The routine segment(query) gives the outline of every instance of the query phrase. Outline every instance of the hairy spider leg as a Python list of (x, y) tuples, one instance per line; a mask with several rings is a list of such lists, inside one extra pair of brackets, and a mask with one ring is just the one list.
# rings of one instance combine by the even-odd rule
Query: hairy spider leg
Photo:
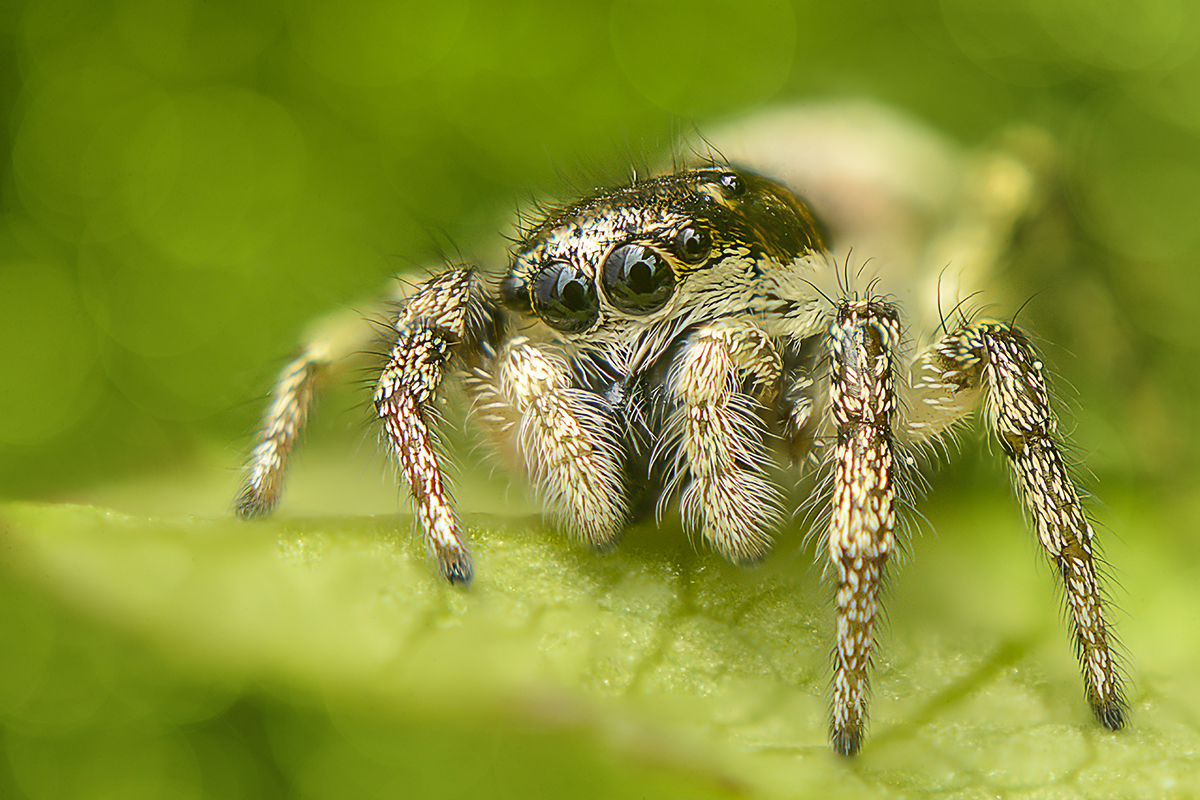
[(550, 516), (565, 530), (597, 550), (614, 548), (629, 519), (628, 494), (625, 473), (626, 456), (611, 404), (602, 396), (574, 385), (567, 361), (545, 348), (520, 335), (507, 342), (493, 359), (487, 359), (466, 373), (464, 383), (475, 413), (499, 444), (507, 439), (517, 442), (522, 464)]
[(243, 481), (235, 500), (235, 512), (244, 519), (255, 519), (269, 515), (280, 499), (290, 455), (305, 427), (317, 384), (330, 363), (330, 355), (324, 343), (318, 342), (311, 345), (299, 356), (285, 366), (276, 381), (271, 404), (264, 415), (257, 443), (248, 457)]
[(466, 331), (474, 278), (472, 270), (456, 267), (426, 282), (404, 305), (394, 324), (397, 339), (377, 384), (373, 401), (401, 472), (409, 486), (428, 550), (437, 562), (442, 575), (453, 583), (470, 583), (473, 567), (439, 462), (437, 434), (433, 426), (434, 398)]
[(1063, 458), (1043, 366), (1026, 334), (1006, 323), (977, 320), (945, 336), (914, 362), (910, 395), (905, 404), (912, 417), (904, 432), (916, 441), (930, 441), (959, 422), (976, 407), (982, 392), (989, 427), (1007, 456), (1014, 483), (1039, 543), (1054, 563), (1062, 581), (1075, 647), (1082, 666), (1086, 697), (1100, 723), (1111, 731), (1123, 728), (1126, 705), (1120, 667), (1111, 647), (1113, 636), (1106, 614), (1092, 527)]
[[(760, 560), (770, 549), (773, 531), (779, 528), (782, 518), (781, 492), (767, 472), (771, 457), (764, 443), (765, 430), (760, 411), (763, 403), (773, 401), (780, 391), (782, 361), (774, 343), (757, 325), (747, 320), (724, 319), (705, 326), (693, 333), (674, 363), (667, 379), (667, 395), (676, 406), (663, 440), (676, 448), (673, 479), (663, 499), (674, 496), (674, 487), (684, 483), (680, 504), (685, 527), (699, 532), (729, 562), (744, 564)], [(746, 379), (751, 383), (751, 394), (741, 391)]]
[(342, 310), (319, 321), (305, 338), (307, 343), (302, 353), (286, 365), (277, 377), (272, 393), (272, 400), (261, 421), (256, 444), (247, 459), (244, 478), (235, 499), (235, 512), (244, 519), (254, 519), (269, 515), (280, 500), (291, 453), (304, 431), (308, 416), (320, 386), (332, 377), (332, 373), (345, 370), (354, 357), (363, 353), (377, 336), (363, 311)]
[(858, 752), (865, 734), (871, 660), (878, 595), (884, 570), (895, 545), (897, 491), (892, 426), (897, 407), (894, 385), (894, 362), (900, 338), (899, 316), (892, 306), (873, 300), (841, 301), (830, 328), (829, 349), (831, 364), (830, 407), (837, 434), (832, 454), (833, 478), (828, 554), (837, 579), (837, 622), (830, 737), (834, 750), (848, 756)]

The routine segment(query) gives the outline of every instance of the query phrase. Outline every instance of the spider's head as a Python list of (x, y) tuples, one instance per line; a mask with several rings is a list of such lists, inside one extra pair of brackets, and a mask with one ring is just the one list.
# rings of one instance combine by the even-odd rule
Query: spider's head
[(510, 269), (500, 286), (501, 299), (510, 309), (536, 316), (558, 332), (573, 337), (605, 335), (614, 330), (635, 330), (665, 318), (675, 318), (691, 311), (709, 317), (751, 309), (755, 295), (763, 292), (763, 276), (794, 264), (798, 258), (823, 250), (821, 228), (807, 207), (786, 188), (755, 174), (724, 168), (704, 168), (684, 171), (634, 182), (631, 186), (605, 191), (550, 213), (525, 232), (513, 250)]

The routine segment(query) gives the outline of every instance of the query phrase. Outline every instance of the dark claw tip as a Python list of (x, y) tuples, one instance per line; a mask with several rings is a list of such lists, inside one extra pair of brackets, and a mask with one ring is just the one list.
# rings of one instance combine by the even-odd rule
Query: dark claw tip
[(830, 736), (831, 748), (840, 755), (848, 757), (856, 755), (860, 750), (862, 743), (862, 731), (846, 729), (833, 729)]
[(238, 517), (244, 520), (260, 519), (269, 515), (273, 509), (274, 504), (268, 501), (258, 493), (247, 490), (240, 493), (235, 502), (235, 512)]
[(1116, 702), (1111, 702), (1107, 704), (1097, 705), (1092, 708), (1096, 716), (1102, 726), (1111, 731), (1118, 731), (1125, 727), (1125, 712), (1123, 704)]
[(442, 551), (437, 554), (441, 573), (451, 584), (460, 585), (466, 587), (471, 583), (473, 576), (473, 568), (469, 554), (464, 551)]

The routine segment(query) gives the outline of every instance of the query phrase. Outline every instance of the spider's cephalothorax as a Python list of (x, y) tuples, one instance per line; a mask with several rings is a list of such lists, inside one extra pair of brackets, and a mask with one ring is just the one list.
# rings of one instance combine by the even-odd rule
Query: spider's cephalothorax
[[(1041, 365), (1026, 336), (1007, 323), (964, 320), (917, 357), (905, 357), (899, 309), (876, 295), (839, 291), (821, 227), (803, 202), (781, 185), (749, 172), (710, 167), (643, 179), (550, 212), (519, 236), (507, 274), (494, 284), (470, 267), (452, 267), (424, 283), (404, 301), (394, 319), (391, 355), (379, 378), (373, 401), (412, 497), (427, 543), (446, 579), (466, 584), (473, 569), (447, 488), (436, 442), (434, 403), (447, 376), (462, 383), (476, 418), (501, 452), (525, 473), (558, 526), (597, 549), (613, 547), (624, 529), (646, 510), (679, 508), (684, 524), (729, 560), (743, 564), (761, 558), (788, 517), (785, 484), (791, 464), (822, 463), (828, 471), (826, 542), (838, 607), (831, 740), (839, 753), (857, 752), (865, 729), (869, 666), (880, 583), (892, 552), (904, 486), (898, 465), (913, 461), (901, 450), (942, 436), (983, 402), (1039, 539), (1061, 573), (1090, 704), (1105, 727), (1121, 728), (1124, 704), (1093, 554), (1092, 530), (1061, 457)], [(304, 423), (316, 375), (335, 356), (320, 338), (282, 374), (237, 506), (243, 517), (267, 513), (278, 499), (287, 455)]]
[(702, 169), (661, 176), (603, 193), (553, 213), (527, 232), (514, 252), (512, 265), (500, 288), (502, 300), (510, 309), (534, 315), (572, 340), (613, 350), (628, 346), (654, 326), (676, 329), (691, 323), (768, 308), (771, 280), (763, 275), (823, 249), (818, 226), (808, 209), (783, 187), (755, 175), (718, 169)]

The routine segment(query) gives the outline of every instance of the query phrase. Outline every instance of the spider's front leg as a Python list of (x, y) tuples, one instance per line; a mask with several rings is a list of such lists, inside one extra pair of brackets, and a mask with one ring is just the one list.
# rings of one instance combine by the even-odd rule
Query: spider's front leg
[(896, 494), (892, 426), (897, 406), (893, 382), (895, 351), (900, 341), (899, 316), (893, 307), (870, 300), (841, 302), (830, 329), (829, 345), (831, 360), (830, 409), (837, 430), (833, 456), (833, 492), (828, 544), (830, 561), (836, 571), (838, 611), (830, 736), (834, 750), (850, 756), (861, 748), (867, 716), (868, 679), (878, 594), (884, 570), (894, 546)]
[[(751, 321), (724, 319), (700, 328), (690, 337), (674, 363), (667, 379), (668, 396), (677, 408), (667, 440), (676, 448), (673, 484), (687, 480), (680, 502), (686, 528), (699, 529), (704, 537), (722, 556), (735, 563), (750, 563), (763, 557), (771, 545), (771, 533), (778, 525), (781, 515), (780, 491), (767, 474), (768, 455), (764, 442), (764, 427), (758, 404), (773, 399), (779, 392), (782, 369), (781, 359), (769, 336)], [(747, 382), (752, 395), (743, 391)]]
[(472, 576), (472, 565), (438, 460), (436, 434), (432, 427), (433, 401), (460, 343), (475, 348), (480, 342), (463, 340), (480, 336), (483, 321), (491, 318), (479, 293), (477, 281), (470, 269), (457, 267), (428, 281), (406, 302), (394, 324), (396, 340), (387, 363), (380, 376), (373, 399), (401, 472), (410, 488), (429, 552), (436, 558), (442, 575), (453, 583), (469, 583)]
[(516, 336), (502, 347), (494, 358), (483, 361), (466, 375), (465, 384), (476, 414), (500, 445), (515, 445), (526, 471), (552, 517), (568, 532), (599, 551), (614, 547), (629, 520), (628, 493), (625, 474), (626, 455), (612, 406), (603, 396), (576, 386), (566, 359), (523, 336)]
[(1119, 667), (1110, 644), (1112, 635), (1106, 619), (1093, 541), (1095, 536), (1057, 442), (1057, 422), (1052, 410), (1042, 365), (1030, 341), (1021, 331), (1006, 323), (982, 321), (967, 325), (938, 342), (915, 363), (906, 433), (919, 440), (938, 436), (969, 412), (984, 392), (989, 426), (1008, 458), (1016, 486), (1038, 538), (1062, 578), (1076, 648), (1083, 670), (1086, 696), (1100, 724), (1113, 731), (1123, 727), (1126, 704)]

